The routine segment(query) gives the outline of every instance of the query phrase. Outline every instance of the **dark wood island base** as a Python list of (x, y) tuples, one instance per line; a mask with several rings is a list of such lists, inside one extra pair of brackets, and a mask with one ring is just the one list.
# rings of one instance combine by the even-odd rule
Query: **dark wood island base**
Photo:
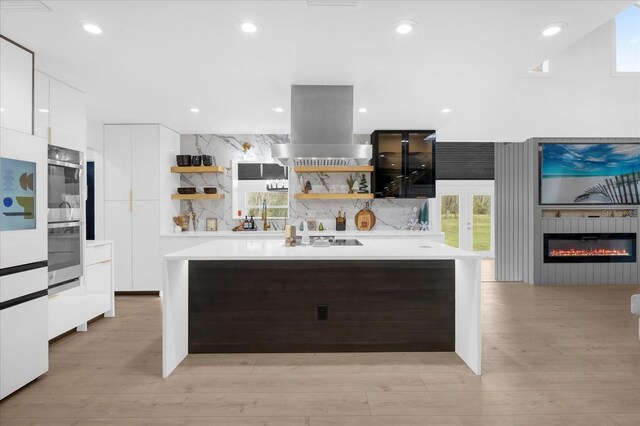
[(346, 352), (405, 351), (455, 351), (455, 260), (190, 260), (188, 269), (188, 353)]

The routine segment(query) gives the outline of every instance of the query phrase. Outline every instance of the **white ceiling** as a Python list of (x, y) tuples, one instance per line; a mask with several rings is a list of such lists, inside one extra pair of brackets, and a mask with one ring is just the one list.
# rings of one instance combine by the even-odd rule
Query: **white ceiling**
[[(354, 132), (364, 134), (380, 128), (441, 128), (455, 118), (464, 127), (462, 118), (482, 109), (482, 100), (494, 97), (504, 98), (511, 88), (508, 82), (545, 59), (550, 58), (611, 19), (634, 1), (361, 1), (357, 7), (308, 6), (306, 1), (43, 1), (52, 12), (2, 13), (0, 24), (2, 34), (36, 51), (36, 68), (86, 92), (90, 119), (106, 123), (159, 122), (182, 133), (288, 133), (290, 84), (354, 84), (355, 109), (363, 105), (370, 111), (364, 115), (354, 111)], [(415, 32), (401, 37), (393, 31), (393, 23), (407, 18), (418, 22)], [(553, 38), (544, 38), (539, 34), (546, 25), (556, 22), (568, 22), (567, 29)], [(259, 31), (252, 35), (239, 31), (237, 22), (247, 18), (259, 23)], [(90, 21), (102, 26), (104, 33), (98, 36), (85, 33), (77, 22)], [(202, 110), (198, 115), (188, 112), (193, 105)], [(275, 106), (284, 106), (284, 114), (271, 111)], [(454, 110), (447, 115), (440, 112), (445, 106)]]

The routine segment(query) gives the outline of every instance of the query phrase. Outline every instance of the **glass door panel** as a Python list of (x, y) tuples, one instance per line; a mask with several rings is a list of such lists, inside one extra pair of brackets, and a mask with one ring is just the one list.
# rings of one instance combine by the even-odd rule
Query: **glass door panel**
[(441, 211), (441, 229), (445, 236), (445, 244), (455, 247), (460, 247), (460, 195), (443, 195), (440, 197)]
[(403, 190), (405, 178), (403, 168), (403, 149), (401, 141), (401, 133), (395, 134), (378, 134), (378, 140), (377, 165), (375, 174), (376, 184), (376, 195), (384, 197), (400, 197), (404, 192)]
[(492, 199), (491, 195), (485, 194), (473, 194), (471, 202), (472, 202), (472, 250), (482, 252), (492, 252), (492, 225), (492, 212), (491, 207), (492, 203)]

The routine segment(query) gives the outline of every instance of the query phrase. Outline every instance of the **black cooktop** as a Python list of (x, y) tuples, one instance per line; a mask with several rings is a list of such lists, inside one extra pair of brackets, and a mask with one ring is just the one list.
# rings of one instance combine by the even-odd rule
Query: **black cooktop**
[[(355, 239), (341, 239), (334, 236), (328, 235), (330, 236), (309, 236), (309, 244), (312, 245), (317, 240), (322, 240), (327, 242), (329, 246), (361, 246), (363, 245), (359, 240)], [(302, 238), (301, 236), (297, 236), (298, 243), (301, 243)]]

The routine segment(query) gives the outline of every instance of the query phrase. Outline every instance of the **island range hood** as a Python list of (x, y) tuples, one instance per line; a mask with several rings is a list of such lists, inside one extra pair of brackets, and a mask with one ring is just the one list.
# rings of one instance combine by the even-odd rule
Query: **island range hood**
[(291, 144), (272, 144), (271, 153), (275, 161), (284, 166), (308, 165), (331, 166), (363, 165), (368, 163), (372, 155), (372, 145), (353, 144), (353, 86), (291, 85)]

